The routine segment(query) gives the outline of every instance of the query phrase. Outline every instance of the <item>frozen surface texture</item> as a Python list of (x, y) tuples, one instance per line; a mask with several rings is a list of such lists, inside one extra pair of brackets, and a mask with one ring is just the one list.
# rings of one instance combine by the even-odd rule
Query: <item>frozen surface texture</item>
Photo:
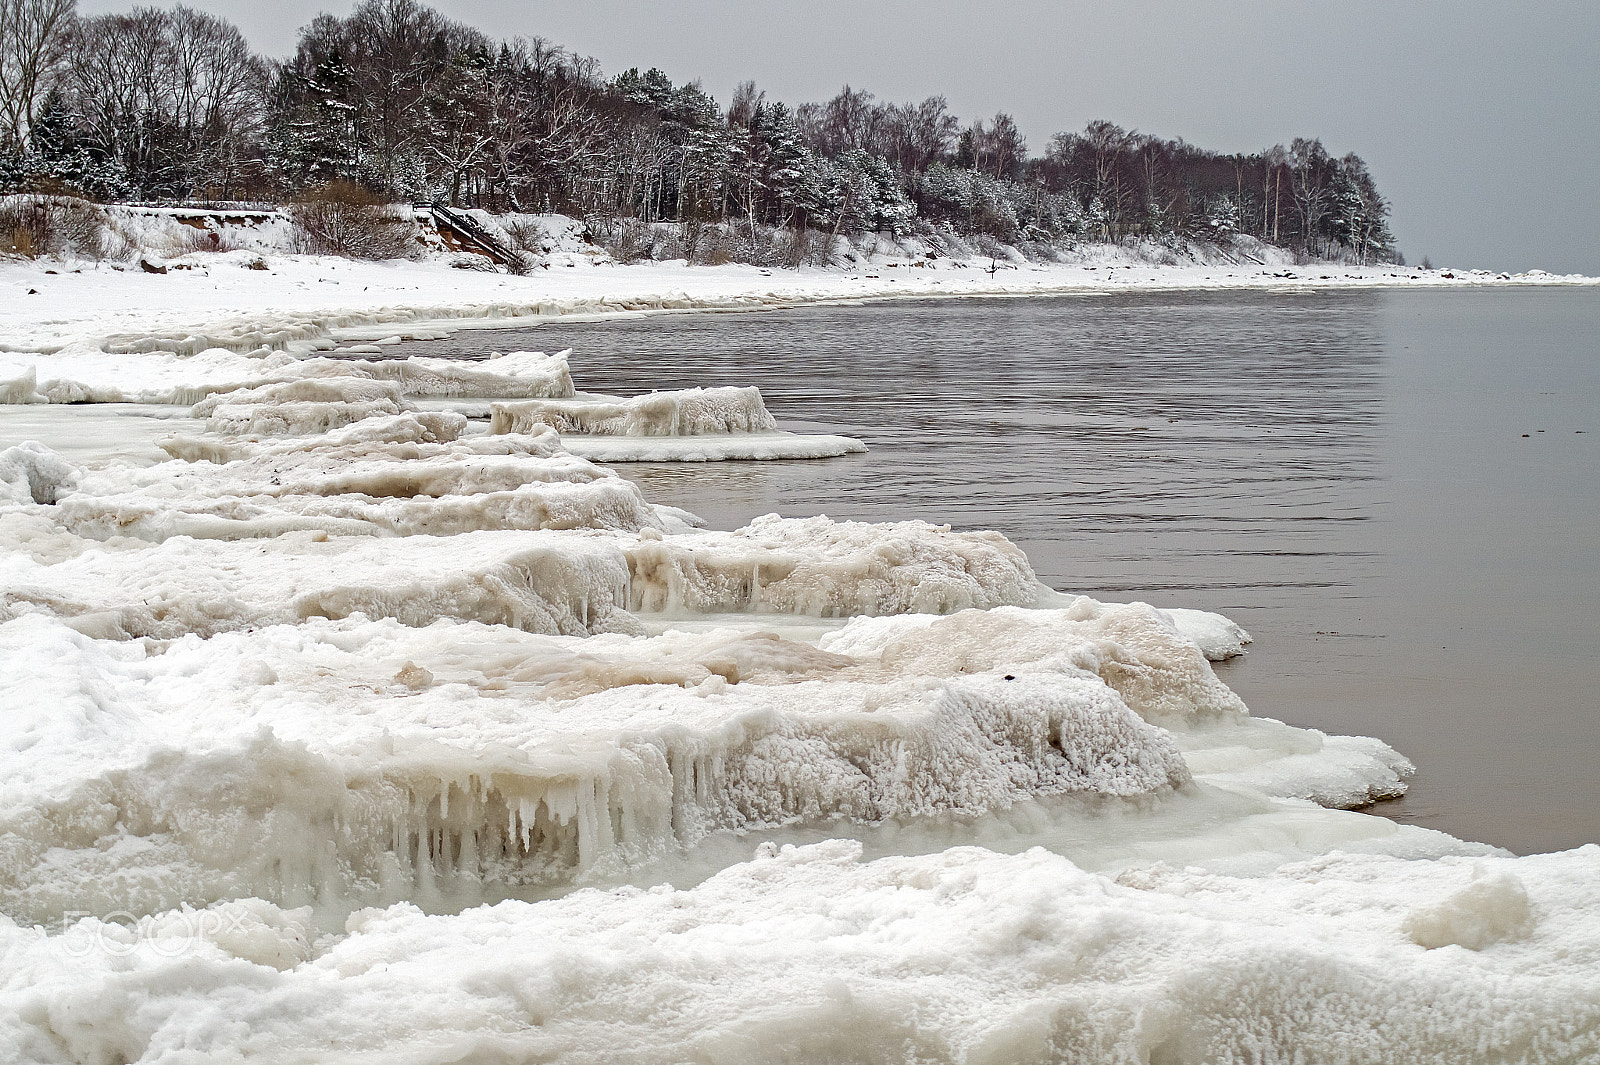
[(736, 532), (702, 532), (667, 538), (644, 534), (627, 546), (632, 577), (631, 605), (638, 611), (686, 610), (703, 613), (756, 609), (830, 617), (907, 613), (942, 614), (968, 608), (1034, 602), (1040, 589), (1023, 553), (998, 533), (960, 532), (918, 521), (891, 523), (834, 522), (827, 518), (786, 519), (774, 514), (761, 517)]
[[(1518, 859), (1419, 862), (1379, 856), (1331, 856), (1248, 879), (1158, 866), (1111, 881), (1040, 849), (1006, 857), (974, 847), (863, 862), (858, 843), (834, 841), (801, 848), (768, 847), (691, 890), (584, 891), (540, 904), (509, 902), (452, 916), (426, 916), (410, 904), (353, 913), (343, 935), (310, 945), (306, 914), (253, 902), (167, 915), (131, 929), (90, 919), (51, 939), (20, 928), (0, 929), (7, 966), (31, 974), (0, 1021), (0, 1039), (21, 1061), (199, 1060), (672, 1062), (676, 1061), (1165, 1062), (1576, 1063), (1600, 1055), (1600, 931), (1592, 917), (1592, 885), (1600, 873), (1600, 848)], [(1518, 940), (1426, 950), (1403, 931), (1410, 913), (1458, 894), (1466, 884), (1510, 878), (1526, 881), (1533, 919)]]

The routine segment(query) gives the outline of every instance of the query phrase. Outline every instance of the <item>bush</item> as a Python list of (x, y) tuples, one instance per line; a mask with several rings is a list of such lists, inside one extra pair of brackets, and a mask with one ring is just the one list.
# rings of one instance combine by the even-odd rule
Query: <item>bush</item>
[(310, 191), (287, 209), (296, 230), (297, 250), (307, 253), (337, 255), (356, 259), (379, 260), (416, 257), (418, 246), (418, 229), (409, 210), (388, 203), (367, 189), (349, 182), (334, 182)]
[(585, 220), (589, 238), (607, 252), (618, 263), (633, 263), (654, 257), (654, 238), (653, 227), (637, 219), (630, 218), (594, 216)]
[(98, 259), (104, 257), (110, 220), (99, 206), (76, 197), (37, 195), (21, 195), (0, 199), (0, 252), (28, 257), (44, 255)]

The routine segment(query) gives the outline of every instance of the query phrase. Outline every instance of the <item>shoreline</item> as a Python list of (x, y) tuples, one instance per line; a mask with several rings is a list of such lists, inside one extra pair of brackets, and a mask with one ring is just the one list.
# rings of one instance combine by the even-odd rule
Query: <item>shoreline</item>
[[(1016, 264), (985, 281), (969, 275), (979, 267), (964, 262), (884, 263), (856, 271), (807, 269), (789, 272), (737, 265), (710, 267), (674, 263), (582, 265), (523, 277), (458, 270), (436, 261), (375, 263), (307, 256), (272, 257), (268, 271), (247, 267), (255, 253), (225, 252), (168, 260), (166, 276), (93, 264), (0, 263), (0, 290), (16, 297), (0, 313), (0, 381), (19, 376), (23, 362), (91, 355), (157, 355), (186, 358), (211, 349), (261, 357), (279, 350), (300, 357), (329, 349), (335, 342), (381, 341), (398, 334), (436, 333), (546, 320), (586, 321), (666, 313), (722, 313), (915, 299), (1051, 297), (1210, 291), (1295, 292), (1395, 288), (1600, 287), (1600, 277), (1317, 265), (1275, 270), (1200, 263), (1172, 266), (1127, 263)], [(344, 293), (361, 285), (353, 300)]]

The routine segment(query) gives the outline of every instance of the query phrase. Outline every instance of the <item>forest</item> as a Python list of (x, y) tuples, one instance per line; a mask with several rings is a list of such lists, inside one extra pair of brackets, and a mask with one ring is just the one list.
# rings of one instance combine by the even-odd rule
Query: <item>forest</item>
[(1333, 156), (1313, 137), (1247, 154), (1223, 154), (1099, 121), (1054, 136), (1034, 155), (1010, 114), (963, 122), (941, 96), (895, 104), (846, 85), (830, 100), (789, 106), (746, 81), (722, 105), (695, 83), (675, 84), (657, 68), (606, 75), (595, 62), (538, 37), (499, 41), (412, 0), (364, 0), (346, 17), (322, 13), (301, 30), (294, 54), (280, 60), (256, 54), (239, 30), (223, 18), (186, 7), (80, 17), (72, 0), (0, 0), (0, 192), (71, 193), (110, 203), (286, 203), (331, 187), (358, 186), (378, 197), (511, 212), (561, 212), (600, 228), (657, 223), (803, 233), (908, 235), (933, 226), (1042, 252), (1092, 242), (1226, 245), (1245, 236), (1309, 257), (1366, 262), (1397, 260), (1385, 199), (1359, 155)]

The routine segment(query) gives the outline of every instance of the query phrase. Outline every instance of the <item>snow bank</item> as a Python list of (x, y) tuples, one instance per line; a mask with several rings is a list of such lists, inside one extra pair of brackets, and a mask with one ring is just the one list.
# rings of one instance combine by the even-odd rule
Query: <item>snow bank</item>
[(633, 437), (670, 437), (736, 433), (771, 433), (777, 424), (762, 402), (759, 390), (753, 387), (717, 387), (658, 392), (629, 399), (600, 398), (491, 404), (491, 433), (526, 432), (535, 425), (547, 425), (562, 433)]
[(537, 904), (510, 902), (453, 916), (427, 916), (409, 904), (353, 913), (344, 933), (306, 951), (299, 917), (252, 906), (234, 934), (229, 910), (186, 911), (132, 927), (89, 918), (51, 940), (19, 927), (2, 930), (7, 973), (24, 974), (0, 1039), (34, 1060), (290, 1058), (323, 1061), (558, 1060), (568, 1062), (750, 1061), (1117, 1062), (1403, 1061), (1423, 1065), (1468, 1061), (1579, 1062), (1600, 1056), (1600, 927), (1592, 918), (1592, 884), (1600, 874), (1600, 848), (1473, 864), (1525, 881), (1536, 921), (1519, 941), (1424, 952), (1399, 927), (1408, 907), (1458, 891), (1471, 869), (1460, 863), (1339, 855), (1247, 879), (1155, 866), (1113, 882), (1039, 849), (1007, 856), (971, 847), (863, 862), (858, 844), (836, 841), (798, 848), (767, 847), (692, 889), (585, 891)]

